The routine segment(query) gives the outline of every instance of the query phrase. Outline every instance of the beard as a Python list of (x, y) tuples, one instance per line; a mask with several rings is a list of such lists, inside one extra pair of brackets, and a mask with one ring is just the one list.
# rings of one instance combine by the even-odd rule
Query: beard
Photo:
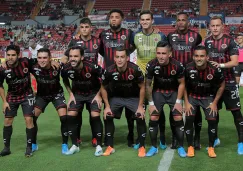
[(121, 28), (121, 24), (120, 24), (116, 26), (110, 24), (110, 28), (115, 31)]

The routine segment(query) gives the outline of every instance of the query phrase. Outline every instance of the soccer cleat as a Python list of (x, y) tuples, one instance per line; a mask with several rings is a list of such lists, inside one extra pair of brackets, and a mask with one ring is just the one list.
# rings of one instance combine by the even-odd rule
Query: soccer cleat
[(201, 139), (198, 138), (194, 139), (194, 149), (196, 150), (200, 150), (201, 148), (200, 140)]
[(26, 148), (25, 157), (31, 157), (33, 155), (32, 150), (32, 148), (30, 147), (28, 147)]
[(138, 151), (138, 157), (145, 157), (146, 155), (146, 151), (144, 146), (143, 146), (139, 148)]
[(32, 152), (34, 152), (38, 150), (38, 145), (36, 144), (32, 144)]
[(94, 155), (98, 157), (102, 155), (103, 155), (103, 151), (100, 145), (97, 145), (96, 148)]
[(167, 146), (166, 144), (163, 145), (160, 140), (160, 148), (164, 150), (168, 147)]
[(187, 155), (184, 148), (183, 147), (179, 147), (178, 149), (178, 153), (180, 157), (184, 157), (183, 158), (187, 156)]
[(243, 143), (241, 142), (242, 143), (238, 143), (238, 153), (239, 155), (243, 155)]
[(68, 145), (66, 144), (62, 144), (62, 154), (66, 154), (68, 151)]
[(75, 146), (77, 145), (72, 145), (72, 147), (64, 154), (67, 155), (71, 155), (76, 153), (80, 151), (79, 147)]
[(115, 149), (110, 146), (108, 146), (106, 150), (103, 154), (103, 156), (108, 156), (114, 153), (115, 151)]
[(172, 139), (171, 149), (177, 149), (178, 145), (178, 143), (176, 138), (173, 134)]
[(214, 146), (214, 148), (220, 145), (220, 139), (218, 138), (216, 138), (214, 142), (213, 148)]
[(0, 152), (0, 156), (3, 156), (1, 157), (6, 156), (11, 154), (10, 148), (4, 147), (4, 149)]
[(214, 148), (212, 147), (208, 147), (208, 156), (211, 158), (216, 158), (216, 153), (215, 155)]
[(152, 146), (148, 152), (146, 153), (146, 157), (150, 157), (158, 153), (158, 148), (157, 148), (153, 146)]
[(140, 143), (136, 144), (132, 147), (136, 150), (138, 150), (140, 145)]
[(193, 146), (189, 146), (188, 148), (187, 157), (194, 157), (195, 155), (194, 151), (194, 147)]
[(91, 144), (92, 142), (92, 146), (95, 147), (97, 146), (97, 139), (95, 138), (93, 138)]

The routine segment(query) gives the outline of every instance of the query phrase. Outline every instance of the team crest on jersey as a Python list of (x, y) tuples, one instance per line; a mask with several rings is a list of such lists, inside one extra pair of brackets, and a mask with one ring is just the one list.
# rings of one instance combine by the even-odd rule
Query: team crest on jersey
[(57, 71), (53, 71), (53, 76), (57, 76), (58, 72)]
[(214, 79), (213, 78), (213, 76), (214, 75), (211, 74), (207, 75), (207, 79), (210, 80)]
[(86, 78), (90, 78), (91, 76), (91, 74), (89, 73), (87, 73), (85, 74)]
[(194, 42), (194, 38), (192, 37), (190, 37), (189, 40), (189, 42)]
[(154, 41), (157, 42), (158, 42), (158, 38), (154, 38)]
[(23, 71), (25, 73), (29, 72), (28, 71), (28, 68), (24, 68)]
[(133, 80), (134, 78), (134, 76), (133, 75), (129, 75), (128, 78), (129, 80)]
[(97, 43), (96, 45), (95, 43), (93, 46), (94, 49), (97, 49), (98, 47)]
[(122, 40), (125, 40), (126, 38), (125, 34), (124, 36), (123, 34), (121, 37)]
[(227, 45), (226, 44), (222, 44), (221, 46), (223, 49), (227, 48)]
[(171, 75), (175, 75), (176, 73), (175, 69), (174, 71), (173, 69), (171, 72)]

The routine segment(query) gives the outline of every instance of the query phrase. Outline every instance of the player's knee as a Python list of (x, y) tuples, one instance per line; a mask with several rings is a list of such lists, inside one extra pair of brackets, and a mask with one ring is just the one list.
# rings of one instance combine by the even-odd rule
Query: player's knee
[(158, 125), (158, 121), (150, 120), (149, 123), (149, 127), (157, 127)]
[(4, 126), (11, 126), (13, 122), (14, 118), (15, 117), (11, 117), (9, 118), (5, 118), (4, 121)]
[(26, 127), (29, 128), (33, 128), (34, 124), (33, 123), (33, 117), (25, 117)]
[(100, 115), (100, 113), (95, 111), (92, 111), (91, 114), (91, 118), (94, 117), (99, 117)]
[(159, 115), (151, 115), (150, 118), (150, 120), (154, 121), (158, 121), (159, 119)]
[(39, 117), (38, 116), (42, 113), (42, 110), (36, 107), (34, 108), (35, 116)]
[(174, 121), (181, 121), (182, 120), (182, 116), (173, 116)]
[(232, 111), (232, 113), (234, 117), (234, 118), (241, 119), (243, 118), (242, 115), (241, 111), (239, 110), (234, 110), (236, 111)]
[(62, 117), (60, 116), (65, 116), (67, 113), (67, 109), (65, 108), (59, 108), (57, 111), (59, 116)]

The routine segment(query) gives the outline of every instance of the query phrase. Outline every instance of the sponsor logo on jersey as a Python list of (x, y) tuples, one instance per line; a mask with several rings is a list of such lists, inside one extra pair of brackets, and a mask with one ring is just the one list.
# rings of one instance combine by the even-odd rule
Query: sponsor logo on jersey
[(69, 69), (68, 73), (74, 73), (76, 71), (70, 70)]
[(29, 72), (28, 71), (28, 68), (24, 68), (23, 71), (25, 73)]
[(189, 73), (197, 73), (197, 70), (190, 70)]
[(155, 69), (160, 69), (160, 66), (155, 66)]
[(119, 73), (118, 72), (114, 72), (114, 73), (111, 74), (113, 75), (119, 75)]
[(104, 45), (108, 48), (113, 48), (120, 47), (124, 47), (124, 43), (119, 43), (111, 41), (112, 42), (108, 42)]

